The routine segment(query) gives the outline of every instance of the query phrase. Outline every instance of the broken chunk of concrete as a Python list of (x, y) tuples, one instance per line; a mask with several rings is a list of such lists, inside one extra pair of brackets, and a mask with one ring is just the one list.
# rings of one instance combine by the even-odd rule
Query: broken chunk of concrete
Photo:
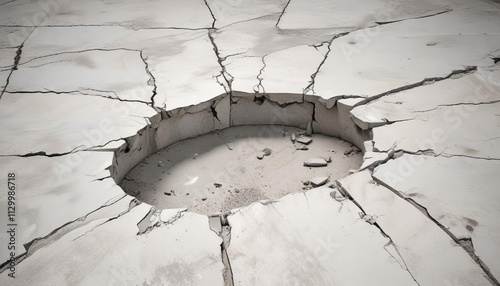
[(321, 167), (326, 166), (328, 165), (327, 161), (323, 158), (312, 158), (305, 162), (304, 161), (304, 166), (311, 167)]
[(310, 183), (311, 183), (313, 187), (318, 187), (324, 185), (328, 182), (329, 178), (328, 176), (317, 176), (319, 177), (315, 177), (311, 179), (310, 178)]
[(296, 146), (296, 150), (299, 150), (306, 151), (310, 149), (305, 145), (302, 145), (302, 143), (300, 146)]
[(311, 143), (312, 141), (313, 140), (309, 137), (305, 137), (301, 136), (302, 137), (297, 138), (297, 142), (307, 145)]

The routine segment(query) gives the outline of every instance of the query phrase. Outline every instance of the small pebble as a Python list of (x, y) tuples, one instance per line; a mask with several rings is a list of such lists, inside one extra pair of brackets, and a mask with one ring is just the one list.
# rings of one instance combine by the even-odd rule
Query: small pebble
[(236, 194), (237, 193), (241, 192), (239, 190), (235, 190)]
[(295, 133), (292, 133), (291, 138), (291, 140), (294, 144), (296, 140), (296, 136)]
[(193, 155), (193, 159), (196, 159), (199, 155), (200, 154), (196, 153)]
[(214, 185), (217, 189), (218, 188), (222, 187), (222, 184), (218, 183), (214, 183)]
[(170, 192), (164, 192), (165, 195), (170, 196), (171, 196), (172, 193)]
[(207, 200), (206, 196), (205, 198), (202, 198), (202, 201), (206, 201)]

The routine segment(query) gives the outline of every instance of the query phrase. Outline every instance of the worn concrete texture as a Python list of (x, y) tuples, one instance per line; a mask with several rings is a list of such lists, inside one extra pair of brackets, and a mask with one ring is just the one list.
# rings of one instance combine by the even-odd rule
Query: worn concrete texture
[[(373, 1), (321, 0), (166, 0), (140, 1), (2, 0), (0, 6), (0, 285), (459, 285), (500, 285), (500, 191), (500, 2), (496, 0)], [(306, 137), (294, 152), (310, 152), (310, 161), (278, 166), (276, 198), (230, 205), (221, 212), (204, 211), (185, 205), (155, 205), (124, 192), (120, 184), (136, 165), (181, 141), (246, 125), (275, 125), (302, 129), (315, 145), (315, 136), (334, 136), (352, 143), (363, 156), (362, 162), (342, 176), (324, 183), (323, 171), (314, 173), (308, 188), (293, 189), (301, 171), (310, 164), (329, 167), (344, 163), (332, 155), (331, 161), (313, 154)], [(268, 160), (280, 150), (277, 144), (272, 152), (254, 160)]]

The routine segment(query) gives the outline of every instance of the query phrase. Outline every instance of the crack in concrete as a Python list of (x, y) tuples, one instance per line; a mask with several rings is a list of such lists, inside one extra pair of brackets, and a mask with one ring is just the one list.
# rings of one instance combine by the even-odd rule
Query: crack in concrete
[(309, 85), (304, 88), (303, 93), (304, 95), (308, 93), (308, 92), (312, 92), (313, 96), (315, 94), (314, 90), (315, 80), (316, 77), (319, 73), (322, 67), (325, 63), (331, 51), (331, 46), (334, 40), (341, 37), (348, 35), (350, 32), (344, 32), (346, 33), (342, 33), (334, 35), (330, 40), (322, 43), (323, 46), (323, 44), (327, 44), (328, 49), (324, 56), (323, 60), (320, 63), (316, 70), (311, 76), (311, 80), (309, 83)]
[(451, 12), (454, 10), (450, 8), (446, 9), (447, 10), (442, 11), (427, 15), (420, 16), (409, 18), (397, 20), (389, 21), (375, 21), (376, 24), (381, 25), (396, 23), (404, 21), (421, 19), (435, 16)]
[[(262, 80), (263, 82), (264, 78), (262, 78), (262, 74), (265, 68), (266, 68), (266, 64), (265, 59), (268, 55), (266, 55), (262, 57), (261, 60), (263, 64), (263, 66), (260, 70), (258, 75), (257, 76), (257, 80), (259, 81), (258, 85), (254, 87), (254, 92), (259, 93), (265, 94), (266, 92), (264, 87), (262, 84)], [(261, 93), (261, 89), (262, 87), (262, 91)], [(256, 89), (258, 90), (255, 90)]]
[(450, 231), (447, 227), (442, 224), (437, 220), (429, 213), (428, 209), (411, 198), (405, 196), (400, 192), (395, 189), (383, 181), (372, 175), (372, 179), (379, 184), (391, 191), (402, 199), (406, 201), (412, 205), (420, 211), (435, 224), (439, 227), (454, 241), (464, 249), (469, 255), (480, 267), (483, 271), (486, 276), (490, 281), (493, 285), (500, 286), (499, 282), (493, 275), (485, 263), (475, 253), (471, 248), (465, 246), (461, 241), (466, 240), (472, 242), (472, 238), (459, 238)]
[(438, 105), (432, 109), (415, 111), (410, 111), (413, 113), (424, 113), (428, 112), (433, 111), (441, 107), (450, 107), (454, 106), (471, 105), (483, 105), (499, 103), (500, 101), (500, 100), (495, 100), (487, 102), (467, 103), (464, 102), (462, 103), (444, 104)]
[(288, 7), (291, 2), (291, 0), (288, 0), (287, 4), (286, 4), (281, 13), (276, 24), (274, 25), (279, 29), (280, 29), (279, 26), (280, 22), (286, 11)]
[(360, 102), (354, 105), (354, 107), (367, 104), (382, 97), (386, 96), (403, 91), (409, 90), (415, 88), (426, 85), (434, 84), (434, 83), (438, 82), (452, 78), (454, 79), (459, 78), (455, 76), (463, 76), (477, 71), (477, 66), (470, 66), (460, 70), (454, 70), (449, 74), (447, 76), (441, 77), (424, 78), (424, 79), (418, 82), (392, 89), (388, 91), (381, 93), (377, 95), (371, 96)]
[(278, 15), (281, 13), (271, 13), (273, 14), (268, 14), (264, 15), (249, 19), (245, 20), (237, 21), (226, 25), (218, 28), (218, 29), (222, 29), (221, 30), (231, 26), (243, 23), (254, 21), (267, 18), (269, 17), (273, 17)]
[(1, 6), (17, 1), (15, 0), (10, 0), (10, 1), (0, 4), (0, 6)]
[(208, 0), (204, 0), (204, 2), (210, 13), (213, 20), (211, 28), (214, 29), (215, 29), (215, 25), (217, 20), (210, 6), (207, 1)]
[[(59, 227), (53, 230), (47, 235), (42, 237), (36, 238), (27, 243), (23, 245), (25, 249), (25, 252), (17, 257), (16, 258), (16, 265), (18, 265), (23, 261), (28, 258), (40, 249), (53, 243), (68, 233), (78, 228), (84, 223), (88, 216), (104, 208), (109, 207), (117, 203), (123, 199), (127, 197), (127, 195), (124, 195), (116, 200), (110, 199), (105, 204), (81, 217), (74, 220), (66, 223)], [(96, 228), (129, 212), (131, 209), (140, 204), (136, 199), (133, 199), (129, 205), (129, 209), (127, 211), (123, 212), (116, 217), (109, 219), (88, 231), (84, 234), (72, 240), (73, 241), (83, 236), (92, 231)], [(0, 273), (2, 273), (6, 270), (10, 260), (0, 265)]]
[[(444, 151), (440, 153), (436, 153), (434, 149), (427, 149), (414, 151), (410, 151), (402, 149), (397, 149), (395, 144), (388, 150), (381, 150), (374, 148), (374, 152), (383, 153), (394, 153), (393, 156), (384, 162), (379, 164), (379, 165), (384, 163), (392, 159), (396, 159), (400, 157), (404, 154), (413, 155), (425, 156), (440, 157), (450, 158), (455, 157), (463, 157), (472, 159), (492, 161), (500, 161), (500, 158), (484, 157), (474, 156), (459, 154), (451, 154)], [(490, 138), (489, 140), (494, 140), (500, 138), (500, 137)]]
[(148, 85), (152, 85), (153, 87), (152, 95), (150, 99), (151, 99), (151, 107), (157, 111), (158, 111), (155, 107), (155, 103), (154, 99), (157, 94), (157, 89), (156, 80), (149, 68), (149, 65), (147, 61), (147, 57), (144, 56), (143, 51), (142, 49), (140, 52), (140, 56), (145, 65), (145, 68), (146, 72), (150, 77), (150, 81), (148, 81)]
[[(213, 33), (217, 31), (216, 29), (209, 29), (208, 32), (208, 36), (211, 43), (213, 47), (213, 50), (218, 60), (218, 63), (221, 68), (220, 75), (218, 75), (223, 77), (227, 85), (227, 86), (220, 82), (217, 77), (217, 82), (224, 88), (225, 92), (229, 95), (230, 99), (230, 103), (231, 105), (233, 101), (233, 97), (232, 82), (234, 78), (232, 75), (227, 72), (226, 68), (223, 63), (226, 59), (228, 57), (221, 57), (219, 49), (214, 38)], [(229, 118), (229, 122), (231, 122), (231, 118)]]
[(222, 230), (219, 236), (222, 240), (221, 247), (221, 254), (222, 260), (224, 267), (223, 271), (224, 285), (227, 286), (234, 286), (234, 275), (232, 269), (231, 262), (228, 253), (228, 249), (230, 245), (231, 239), (231, 227), (228, 221), (229, 214), (220, 214), (220, 221)]
[[(8, 90), (5, 92), (12, 94), (38, 94), (36, 93), (45, 94), (66, 94), (73, 95), (94, 96), (112, 100), (117, 100), (122, 102), (139, 103), (145, 104), (151, 107), (151, 102), (141, 101), (143, 100), (127, 99), (121, 99), (115, 91), (108, 91), (89, 88), (83, 88), (78, 90), (70, 91), (57, 91), (44, 88), (44, 90), (42, 91), (35, 90), (31, 91), (19, 90), (21, 91), (12, 91)], [(93, 91), (101, 93), (112, 93), (116, 97), (99, 94), (86, 93), (83, 91)]]
[[(110, 218), (103, 222), (97, 225), (88, 231), (83, 234), (79, 236), (72, 240), (75, 241), (92, 232), (96, 229), (114, 220), (115, 220), (128, 213), (134, 208), (140, 205), (142, 203), (136, 199), (132, 199), (127, 210), (124, 211), (115, 216)], [(86, 219), (88, 215), (92, 214), (90, 213), (87, 215), (86, 215), (84, 220)], [(124, 198), (128, 195), (124, 195), (123, 198)]]
[(50, 157), (59, 157), (64, 156), (75, 153), (81, 151), (86, 151), (84, 150), (77, 150), (78, 148), (83, 147), (85, 146), (83, 145), (79, 145), (71, 150), (71, 151), (63, 153), (56, 153), (48, 154), (44, 151), (33, 152), (25, 154), (20, 154), (4, 155), (0, 155), (0, 159), (2, 157), (24, 157), (22, 158), (29, 157), (41, 156)]
[[(12, 67), (8, 76), (7, 77), (5, 85), (0, 95), (0, 101), (3, 96), (4, 92), (5, 93), (8, 86), (10, 82), (10, 79), (14, 71), (18, 69), (18, 67), (21, 57), (22, 53), (22, 49), (24, 45), (24, 44), (29, 37), (29, 35), (18, 48), (16, 52), (16, 55), (14, 59), (14, 63)], [(29, 34), (31, 35), (33, 32), (33, 31)]]
[[(374, 222), (364, 221), (367, 223), (378, 228), (383, 236), (390, 240), (384, 247), (384, 251), (385, 249), (389, 254), (392, 257), (397, 261), (400, 261), (394, 257), (390, 251), (386, 248), (390, 245), (392, 245), (398, 254), (403, 264), (399, 263), (402, 269), (408, 272), (417, 285), (420, 285), (408, 267), (404, 259), (397, 248), (397, 246), (392, 239), (382, 228), (378, 223)], [(338, 180), (335, 181), (336, 187), (343, 196), (347, 198), (358, 207), (361, 211), (360, 215), (367, 216), (368, 214), (362, 207), (350, 194), (342, 185)]]

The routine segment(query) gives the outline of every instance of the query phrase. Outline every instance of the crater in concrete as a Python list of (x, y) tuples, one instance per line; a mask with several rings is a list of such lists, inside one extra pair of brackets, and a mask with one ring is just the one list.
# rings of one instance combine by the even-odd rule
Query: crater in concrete
[[(348, 175), (350, 170), (358, 169), (362, 162), (362, 155), (360, 150), (350, 143), (334, 137), (317, 134), (307, 134), (306, 130), (276, 125), (255, 125), (231, 127), (194, 138), (180, 141), (156, 152), (145, 159), (129, 172), (121, 183), (121, 187), (129, 194), (159, 209), (174, 208), (187, 208), (191, 211), (204, 214), (213, 214), (248, 205), (255, 201), (278, 199), (290, 193), (295, 193), (322, 185), (330, 185), (336, 180)], [(311, 167), (308, 163), (317, 163), (324, 166)]]

